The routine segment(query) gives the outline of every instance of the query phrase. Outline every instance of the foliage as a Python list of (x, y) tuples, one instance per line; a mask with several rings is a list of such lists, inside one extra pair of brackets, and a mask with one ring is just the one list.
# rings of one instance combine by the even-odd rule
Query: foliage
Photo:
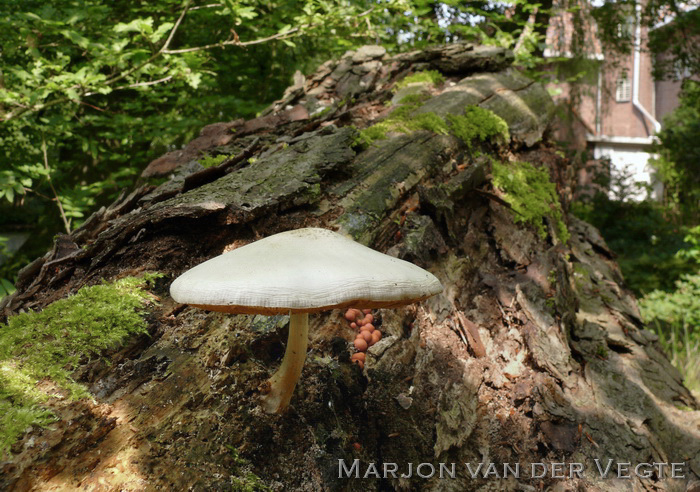
[[(697, 49), (697, 40), (700, 35), (700, 11), (697, 0), (686, 1), (678, 0), (649, 0), (641, 3), (630, 0), (606, 0), (591, 10), (586, 3), (574, 1), (568, 4), (569, 11), (577, 10), (584, 15), (573, 15), (575, 36), (589, 29), (590, 17), (597, 23), (596, 35), (600, 41), (607, 58), (611, 55), (629, 54), (633, 51), (637, 24), (643, 29), (644, 42), (653, 55), (662, 55), (652, 57), (654, 65), (654, 78), (659, 79), (681, 79), (700, 72), (700, 55)], [(586, 46), (577, 45), (570, 50), (575, 56), (586, 52)], [(580, 38), (584, 43), (586, 38)]]
[(662, 53), (666, 56), (654, 58), (654, 77), (659, 78), (683, 78), (691, 74), (700, 74), (700, 53), (697, 47), (697, 41), (700, 37), (700, 9), (697, 2), (688, 2), (676, 0), (650, 0), (644, 4), (644, 21), (647, 25), (656, 26), (663, 22), (665, 25), (649, 31), (648, 47), (654, 53)]
[(515, 215), (515, 221), (519, 223), (527, 223), (535, 227), (539, 235), (544, 240), (547, 236), (547, 229), (544, 222), (546, 218), (550, 220), (554, 231), (556, 240), (566, 244), (570, 236), (564, 220), (558, 193), (555, 185), (550, 179), (549, 171), (545, 168), (538, 168), (527, 162), (515, 162), (509, 163), (494, 161), (492, 163), (493, 185), (503, 192), (504, 199), (510, 204)]
[[(700, 154), (697, 143), (700, 138), (700, 82), (685, 80), (679, 107), (665, 118), (659, 137), (660, 141), (656, 148), (659, 156), (653, 163), (664, 185), (664, 205), (651, 205), (663, 212), (664, 221), (658, 220), (654, 231), (671, 231), (653, 238), (657, 240), (645, 250), (640, 243), (640, 254), (649, 258), (642, 265), (635, 265), (636, 275), (646, 283), (645, 294), (640, 300), (640, 308), (646, 322), (655, 329), (665, 350), (670, 354), (672, 362), (680, 371), (687, 387), (700, 393), (700, 261), (700, 164)], [(687, 68), (699, 73), (697, 50), (684, 50), (681, 45), (686, 41), (677, 37), (687, 29), (694, 33), (694, 40), (700, 33), (696, 24), (694, 28), (686, 23), (690, 17), (698, 19), (699, 11), (676, 18), (673, 29), (665, 28), (653, 31), (650, 40), (652, 44), (662, 40), (677, 68)], [(657, 66), (657, 74), (669, 67)], [(645, 275), (650, 270), (653, 276)], [(680, 238), (685, 233), (682, 243)]]
[(154, 300), (143, 288), (160, 274), (147, 274), (140, 278), (126, 277), (115, 282), (82, 288), (73, 296), (56, 301), (40, 312), (29, 312), (10, 317), (6, 325), (0, 325), (0, 416), (0, 454), (4, 453), (11, 444), (30, 425), (44, 425), (52, 420), (51, 413), (39, 405), (48, 396), (37, 389), (38, 382), (48, 378), (73, 399), (90, 395), (83, 386), (72, 379), (70, 373), (81, 363), (98, 356), (105, 350), (116, 348), (131, 336), (146, 333), (147, 325), (144, 316), (147, 304)]
[[(56, 232), (75, 229), (97, 206), (108, 203), (124, 189), (129, 188), (147, 162), (191, 139), (203, 125), (224, 119), (251, 117), (280, 95), (296, 69), (305, 72), (327, 59), (366, 42), (381, 43), (391, 51), (409, 50), (446, 42), (469, 41), (514, 49), (517, 65), (534, 70), (541, 64), (544, 35), (551, 16), (551, 2), (534, 3), (523, 0), (499, 2), (388, 0), (379, 4), (365, 0), (292, 0), (207, 2), (203, 0), (156, 0), (137, 4), (99, 0), (27, 0), (20, 2), (0, 0), (0, 159), (0, 227), (15, 226), (32, 231), (31, 239), (17, 256), (17, 264), (25, 263), (43, 252)], [(580, 32), (590, 23), (591, 12), (582, 3), (568, 2), (567, 12), (574, 16)], [(612, 32), (624, 9), (616, 9), (611, 2), (607, 24), (601, 19), (601, 32)], [(649, 3), (649, 12), (679, 12), (673, 0), (655, 0)], [(680, 43), (686, 33), (677, 21), (670, 30)], [(582, 53), (590, 44), (583, 37), (570, 50)], [(694, 52), (679, 43), (674, 53), (687, 57)], [(11, 280), (17, 270), (6, 266), (0, 277)]]
[[(9, 237), (0, 235), (0, 266), (9, 261), (14, 264), (9, 265), (11, 268), (15, 266), (13, 260), (14, 260), (13, 256), (8, 247)], [(11, 281), (3, 277), (2, 271), (4, 270), (0, 269), (0, 299), (7, 295), (12, 294), (15, 290), (15, 288)]]
[(684, 240), (684, 229), (668, 220), (668, 212), (661, 204), (648, 200), (640, 202), (613, 200), (603, 193), (599, 193), (585, 201), (574, 202), (571, 209), (574, 214), (598, 228), (609, 246), (618, 256), (617, 260), (628, 287), (640, 296), (654, 290), (672, 291), (676, 281), (684, 274), (693, 272), (696, 266), (676, 254), (689, 245)]
[[(20, 254), (25, 262), (42, 253), (56, 232), (75, 229), (97, 206), (111, 202), (119, 192), (129, 187), (150, 160), (192, 139), (203, 125), (224, 119), (251, 117), (281, 94), (295, 70), (306, 70), (352, 47), (381, 37), (392, 15), (408, 8), (407, 0), (389, 0), (379, 9), (370, 2), (295, 0), (206, 2), (202, 0), (159, 0), (135, 4), (100, 0), (0, 1), (0, 226), (32, 230), (31, 240)], [(6, 271), (0, 276), (11, 280), (15, 271)]]
[(700, 82), (688, 80), (684, 84), (679, 107), (665, 118), (659, 137), (660, 143), (657, 148), (660, 156), (653, 164), (657, 168), (665, 187), (665, 199), (677, 215), (686, 223), (700, 223), (700, 149), (698, 145), (700, 138)]
[(630, 0), (623, 0), (619, 2), (606, 1), (598, 7), (592, 10), (591, 14), (598, 26), (596, 33), (604, 47), (606, 51), (621, 54), (627, 54), (631, 53), (634, 47), (634, 37), (636, 25), (636, 20), (635, 3)]
[[(700, 327), (700, 274), (682, 276), (675, 284), (675, 290), (669, 295), (666, 291), (655, 290), (644, 296), (640, 302), (640, 306), (646, 323), (665, 323), (687, 332), (689, 328), (695, 330)], [(700, 337), (700, 332), (697, 332), (695, 338)]]
[(700, 393), (700, 365), (698, 361), (700, 357), (700, 274), (683, 275), (675, 284), (675, 290), (669, 293), (661, 290), (655, 290), (644, 296), (639, 302), (640, 309), (644, 320), (654, 328), (664, 349), (670, 354), (672, 363), (679, 369), (684, 378), (685, 383), (690, 389)]

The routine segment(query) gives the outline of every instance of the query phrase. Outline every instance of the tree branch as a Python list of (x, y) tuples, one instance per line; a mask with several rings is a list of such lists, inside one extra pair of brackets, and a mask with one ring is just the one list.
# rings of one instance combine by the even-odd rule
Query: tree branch
[(536, 22), (536, 16), (538, 12), (538, 8), (534, 7), (528, 18), (527, 22), (520, 35), (513, 50), (516, 53), (521, 49), (524, 44), (526, 40), (534, 30), (535, 20)]
[(186, 14), (189, 8), (190, 1), (188, 0), (181, 14), (175, 23), (166, 41), (159, 51), (160, 53), (165, 52), (168, 48), (174, 36)]
[[(284, 33), (278, 33), (267, 37), (249, 41), (242, 42), (236, 39), (232, 39), (217, 43), (195, 47), (172, 50), (165, 50), (164, 54), (178, 54), (205, 50), (232, 45), (243, 47), (262, 43), (274, 40), (282, 40), (294, 37), (295, 33), (301, 31), (301, 27), (291, 29)], [(314, 26), (304, 26), (311, 28)]]
[(63, 221), (67, 234), (70, 234), (70, 223), (68, 220), (62, 205), (58, 194), (52, 182), (50, 174), (50, 168), (48, 162), (47, 149), (45, 137), (42, 131), (42, 149), (44, 162), (44, 166), (47, 171), (47, 179), (50, 187), (54, 195), (54, 199), (56, 202), (60, 212), (61, 217)]
[[(142, 82), (120, 86), (113, 88), (114, 91), (119, 90), (130, 89), (140, 87), (144, 87), (156, 85), (173, 79), (173, 75), (169, 75), (160, 79), (149, 81)], [(88, 92), (83, 94), (84, 98), (90, 96), (97, 94), (97, 92)], [(95, 108), (100, 110), (105, 111), (99, 108)], [(79, 100), (74, 102), (80, 102)]]
[(224, 5), (220, 3), (213, 3), (215, 4), (210, 4), (199, 6), (195, 6), (190, 8), (189, 10), (192, 11), (209, 8), (214, 8), (221, 7)]
[[(278, 33), (270, 36), (249, 41), (241, 41), (237, 38), (201, 46), (171, 50), (167, 49), (163, 50), (163, 54), (177, 54), (201, 51), (233, 45), (242, 47), (254, 45), (276, 40), (284, 40), (296, 36), (305, 30), (309, 30), (318, 27), (318, 25), (305, 25), (291, 29), (284, 33)], [(370, 14), (376, 7), (372, 7), (356, 16), (358, 18), (364, 17)], [(218, 4), (212, 4), (211, 6), (215, 6)]]

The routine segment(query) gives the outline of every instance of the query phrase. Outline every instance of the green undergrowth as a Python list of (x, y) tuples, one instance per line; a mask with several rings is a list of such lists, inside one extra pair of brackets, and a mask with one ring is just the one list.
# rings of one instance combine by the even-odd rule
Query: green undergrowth
[(535, 227), (539, 236), (544, 240), (547, 236), (547, 229), (544, 221), (547, 217), (551, 221), (557, 239), (563, 243), (567, 242), (570, 236), (564, 218), (555, 184), (550, 179), (550, 175), (546, 168), (538, 168), (527, 162), (516, 162), (504, 163), (492, 160), (492, 166), (493, 184), (504, 193), (504, 198), (511, 206), (515, 214), (515, 222), (520, 223), (526, 223)]
[(668, 292), (661, 290), (655, 290), (647, 294), (639, 300), (639, 306), (643, 318), (658, 335), (662, 346), (670, 356), (672, 362), (680, 371), (688, 388), (700, 395), (700, 273), (696, 274), (683, 275), (675, 284), (675, 290)]
[(365, 149), (378, 140), (386, 139), (388, 133), (409, 133), (420, 130), (424, 130), (443, 135), (451, 134), (463, 141), (471, 152), (473, 144), (477, 140), (482, 143), (490, 139), (498, 140), (503, 143), (510, 141), (510, 137), (507, 123), (492, 111), (476, 106), (467, 106), (464, 115), (455, 115), (449, 114), (444, 118), (432, 112), (422, 113), (416, 113), (426, 99), (426, 95), (420, 94), (414, 94), (404, 97), (400, 102), (400, 106), (393, 110), (387, 118), (359, 132), (359, 136), (356, 143)]
[(429, 70), (415, 73), (407, 76), (396, 84), (395, 88), (399, 89), (415, 83), (428, 83), (437, 86), (443, 84), (445, 80), (444, 76), (439, 71), (433, 70)]
[(41, 311), (23, 313), (9, 318), (6, 325), (0, 325), (0, 456), (6, 453), (13, 442), (31, 426), (44, 426), (56, 419), (51, 412), (40, 405), (50, 396), (36, 387), (41, 380), (50, 380), (62, 394), (72, 399), (88, 397), (89, 393), (85, 387), (72, 379), (71, 374), (80, 364), (97, 357), (105, 350), (117, 348), (133, 335), (147, 333), (147, 323), (144, 317), (148, 304), (154, 302), (153, 296), (144, 289), (162, 275), (149, 272), (141, 277), (128, 277), (109, 283), (82, 288), (74, 295), (54, 302)]
[(592, 197), (573, 202), (571, 209), (574, 215), (596, 227), (601, 233), (610, 249), (617, 254), (616, 260), (621, 269), (627, 286), (639, 297), (655, 290), (671, 291), (675, 290), (675, 282), (684, 275), (697, 272), (700, 263), (683, 257), (684, 251), (692, 248), (687, 228), (678, 225), (673, 216), (661, 203), (651, 200), (638, 202), (631, 200), (624, 201), (611, 199), (605, 193), (597, 193)]

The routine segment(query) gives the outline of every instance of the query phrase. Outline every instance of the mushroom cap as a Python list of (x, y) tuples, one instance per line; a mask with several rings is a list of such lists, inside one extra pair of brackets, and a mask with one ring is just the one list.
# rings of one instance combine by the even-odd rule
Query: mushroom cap
[(179, 276), (171, 285), (170, 292), (175, 301), (210, 310), (234, 313), (259, 314), (308, 313), (353, 306), (372, 308), (390, 307), (407, 304), (430, 297), (442, 291), (442, 285), (434, 275), (408, 262), (377, 252), (333, 231), (319, 228), (304, 228), (276, 234), (226, 253), (202, 263)]

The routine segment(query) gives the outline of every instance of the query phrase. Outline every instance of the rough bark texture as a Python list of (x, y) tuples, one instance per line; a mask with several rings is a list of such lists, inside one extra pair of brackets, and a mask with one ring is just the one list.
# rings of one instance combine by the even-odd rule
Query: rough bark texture
[[(168, 153), (145, 168), (143, 185), (92, 216), (80, 230), (58, 239), (53, 250), (21, 272), (18, 292), (3, 304), (4, 316), (44, 306), (87, 285), (149, 270), (168, 274), (159, 287), (162, 305), (149, 315), (150, 333), (103, 360), (88, 362), (75, 376), (94, 392), (95, 401), (49, 401), (61, 421), (47, 429), (34, 429), (15, 445), (10, 459), (0, 464), (1, 490), (237, 490), (262, 484), (276, 490), (691, 490), (700, 475), (700, 410), (642, 320), (611, 253), (597, 230), (569, 215), (570, 241), (559, 245), (520, 222), (490, 183), (490, 154), (506, 160), (525, 160), (549, 169), (567, 207), (567, 163), (545, 139), (553, 105), (543, 88), (508, 67), (513, 56), (502, 49), (457, 45), (389, 58), (381, 47), (366, 47), (323, 65), (257, 119), (210, 125), (182, 151)], [(267, 416), (258, 406), (259, 388), (280, 363), (286, 338), (287, 317), (229, 316), (177, 305), (167, 296), (168, 283), (181, 272), (225, 250), (277, 232), (308, 225), (337, 229), (376, 249), (404, 258), (430, 270), (442, 280), (445, 292), (415, 307), (377, 312), (384, 338), (369, 350), (364, 371), (349, 363), (351, 333), (337, 311), (311, 317), (310, 352), (288, 414)], [(453, 136), (420, 131), (379, 140), (364, 150), (357, 145), (358, 130), (387, 115), (397, 100), (393, 85), (408, 73), (427, 69), (440, 70), (449, 78), (442, 87), (421, 86), (430, 97), (419, 111), (459, 114), (471, 103), (493, 110), (509, 123), (512, 140), (508, 146), (483, 145), (480, 158)], [(456, 478), (338, 478), (338, 460), (359, 461), (360, 477), (372, 463), (397, 463), (402, 474), (410, 463), (456, 463)], [(685, 462), (685, 478), (599, 478), (593, 459), (636, 463)], [(581, 479), (529, 478), (529, 463), (584, 462), (587, 470)], [(468, 463), (520, 464), (521, 478), (470, 477)], [(220, 153), (229, 156), (216, 167), (203, 168), (195, 159)], [(157, 187), (147, 183), (156, 176), (170, 177)]]

